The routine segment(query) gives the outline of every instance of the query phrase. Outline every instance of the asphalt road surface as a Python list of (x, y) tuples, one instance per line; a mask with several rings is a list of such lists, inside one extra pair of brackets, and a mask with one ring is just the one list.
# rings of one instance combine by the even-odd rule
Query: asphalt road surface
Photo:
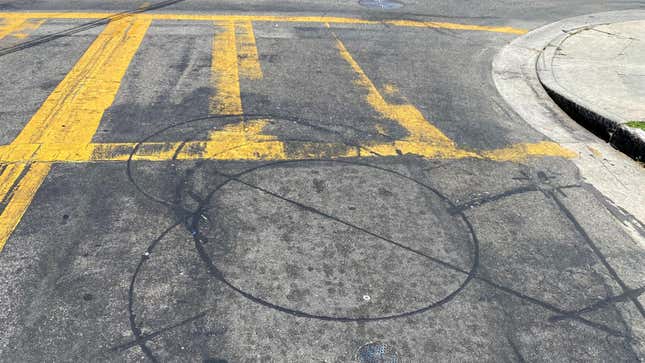
[(579, 14), (644, 7), (644, 1), (402, 1), (403, 7), (388, 10), (362, 6), (356, 1), (122, 1), (0, 0), (0, 360), (8, 362), (80, 361), (325, 362), (530, 361), (641, 361), (645, 356), (645, 250), (623, 227), (606, 198), (583, 179), (570, 159), (577, 155), (548, 139), (515, 114), (497, 92), (491, 76), (491, 62), (499, 50), (515, 38), (539, 26)]

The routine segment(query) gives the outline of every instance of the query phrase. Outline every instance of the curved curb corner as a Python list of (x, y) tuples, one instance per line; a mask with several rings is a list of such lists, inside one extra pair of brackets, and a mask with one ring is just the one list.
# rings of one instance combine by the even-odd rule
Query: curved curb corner
[(565, 19), (536, 29), (516, 39), (506, 46), (495, 56), (492, 66), (492, 77), (498, 91), (514, 112), (530, 126), (555, 142), (579, 154), (577, 158), (572, 159), (580, 171), (582, 179), (593, 186), (606, 198), (606, 202), (627, 213), (621, 216), (613, 214), (621, 220), (627, 231), (645, 247), (645, 236), (641, 230), (645, 220), (645, 196), (642, 192), (642, 185), (645, 185), (645, 174), (640, 164), (614, 148), (569, 117), (554, 101), (543, 86), (538, 75), (538, 61), (545, 49), (560, 37), (575, 29), (609, 23), (645, 19), (645, 10), (626, 10), (592, 14)]
[(580, 124), (601, 138), (608, 141), (612, 146), (639, 161), (645, 161), (645, 132), (625, 125), (627, 121), (618, 115), (591, 104), (564, 87), (557, 81), (553, 67), (554, 61), (562, 44), (571, 37), (596, 25), (608, 24), (614, 21), (629, 21), (634, 19), (645, 20), (645, 11), (637, 11), (617, 16), (610, 12), (610, 16), (594, 15), (594, 21), (580, 26), (564, 29), (551, 41), (545, 46), (536, 60), (536, 67), (538, 79), (551, 98), (569, 115)]

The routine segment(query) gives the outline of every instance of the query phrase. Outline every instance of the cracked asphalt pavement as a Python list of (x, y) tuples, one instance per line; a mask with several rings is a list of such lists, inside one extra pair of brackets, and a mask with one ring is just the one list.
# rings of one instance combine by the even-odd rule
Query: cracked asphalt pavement
[[(506, 44), (536, 28), (565, 18), (594, 12), (643, 8), (644, 1), (398, 1), (400, 8), (369, 8), (356, 1), (108, 1), (0, 0), (0, 349), (0, 362), (80, 361), (327, 362), (536, 361), (583, 361), (640, 362), (645, 358), (645, 230), (635, 214), (604, 194), (573, 162), (582, 156), (537, 131), (498, 92), (491, 72), (493, 59)], [(625, 158), (623, 167), (645, 180), (642, 166)], [(624, 189), (619, 176), (602, 184)], [(580, 126), (569, 124), (572, 133), (588, 135)]]

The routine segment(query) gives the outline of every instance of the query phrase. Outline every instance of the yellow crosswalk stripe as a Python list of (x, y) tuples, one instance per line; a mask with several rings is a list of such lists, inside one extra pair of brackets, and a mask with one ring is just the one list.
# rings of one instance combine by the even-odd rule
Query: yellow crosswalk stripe
[(216, 92), (212, 95), (209, 109), (211, 114), (231, 114), (235, 115), (243, 113), (240, 92), (235, 31), (235, 26), (233, 22), (219, 22), (215, 24), (220, 32), (214, 36), (212, 48), (212, 73), (213, 87)]
[(8, 18), (1, 22), (0, 23), (0, 40), (10, 35), (16, 38), (21, 39), (28, 37), (28, 33), (37, 29), (43, 24), (45, 20), (38, 20), (22, 18)]
[[(7, 240), (18, 224), (27, 209), (40, 186), (49, 172), (50, 168), (50, 164), (46, 163), (35, 163), (28, 167), (28, 170), (18, 183), (12, 192), (11, 197), (0, 215), (0, 251), (2, 251)], [(24, 168), (26, 165), (20, 165), (19, 168)]]
[[(151, 21), (131, 18), (126, 18), (110, 22), (94, 41), (81, 58), (41, 106), (9, 147), (19, 149), (22, 145), (37, 144), (30, 159), (56, 159), (61, 152), (60, 148), (53, 147), (49, 145), (64, 145), (71, 142), (82, 145), (90, 143), (104, 112), (112, 103), (120, 85), (121, 80)], [(50, 169), (50, 164), (35, 162), (23, 176), (0, 215), (0, 250), (20, 220)]]
[(16, 163), (14, 164), (10, 164), (4, 165), (4, 168), (0, 168), (2, 171), (0, 174), (0, 203), (4, 201), (8, 194), (10, 194), (12, 188), (14, 184), (23, 171), (26, 164)]
[(47, 144), (72, 142), (77, 143), (90, 142), (98, 126), (104, 112), (112, 103), (120, 85), (121, 80), (151, 21), (127, 18), (109, 23), (84, 54), (78, 62), (51, 94), (13, 142), (13, 144), (25, 144), (34, 143)]
[[(284, 22), (352, 24), (377, 25), (382, 24), (389, 26), (451, 29), (453, 30), (490, 32), (520, 35), (527, 33), (527, 30), (505, 26), (490, 26), (444, 22), (422, 21), (400, 19), (396, 20), (371, 20), (347, 17), (325, 16), (295, 16), (273, 15), (243, 15), (221, 14), (181, 14), (161, 13), (133, 14), (132, 16), (137, 18), (153, 20), (174, 20), (224, 22)], [(25, 18), (66, 19), (101, 19), (114, 15), (109, 13), (91, 12), (31, 12), (27, 13), (7, 12), (0, 12), (0, 17)]]
[(236, 42), (238, 55), (239, 73), (239, 77), (253, 80), (259, 80), (263, 78), (263, 74), (259, 60), (255, 37), (252, 23), (249, 21), (235, 23), (236, 35)]
[[(134, 143), (91, 143), (92, 138), (106, 109), (112, 104), (127, 69), (153, 19), (206, 20), (213, 21), (217, 31), (213, 41), (211, 73), (214, 92), (209, 101), (211, 114), (243, 114), (240, 79), (259, 80), (263, 78), (252, 21), (323, 22), (354, 24), (377, 24), (381, 22), (349, 18), (286, 16), (233, 16), (229, 15), (197, 16), (182, 14), (140, 14), (111, 21), (92, 43), (77, 63), (45, 101), (12, 143), (0, 146), (0, 163), (5, 163), (0, 170), (0, 251), (19, 222), (51, 168), (51, 163), (125, 161), (138, 144)], [(357, 147), (330, 143), (280, 141), (276, 136), (261, 134), (269, 120), (243, 120), (211, 132), (208, 140), (181, 142), (150, 142), (139, 145), (134, 159), (157, 161), (175, 159), (262, 160), (282, 160), (290, 158), (328, 158), (391, 156), (413, 154), (429, 158), (484, 158), (502, 161), (518, 161), (530, 156), (576, 157), (576, 155), (554, 143), (544, 142), (513, 145), (507, 148), (485, 151), (469, 151), (458, 148), (454, 142), (428, 121), (413, 104), (390, 104), (340, 40), (336, 37), (337, 50), (356, 75), (355, 83), (366, 92), (365, 101), (384, 118), (398, 122), (410, 132), (406, 138), (387, 143), (368, 142)], [(0, 13), (5, 19), (0, 25), (0, 38), (37, 27), (43, 21), (35, 22), (31, 18), (96, 18), (108, 15), (96, 13), (24, 13), (16, 14)], [(389, 20), (392, 25), (414, 27), (442, 27), (450, 29), (475, 30), (520, 33), (518, 29), (457, 24)], [(389, 85), (382, 90), (388, 95), (393, 92), (395, 86)]]

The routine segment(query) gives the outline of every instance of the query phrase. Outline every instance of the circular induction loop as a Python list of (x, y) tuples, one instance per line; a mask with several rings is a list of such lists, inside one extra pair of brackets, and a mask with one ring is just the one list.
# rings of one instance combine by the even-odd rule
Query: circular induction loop
[[(216, 147), (208, 152), (215, 157), (252, 145), (261, 150), (276, 141), (283, 142), (290, 159), (299, 159), (298, 146), (313, 150), (323, 154), (328, 151), (338, 155), (348, 150), (357, 150), (365, 154), (377, 154), (362, 145), (366, 139), (375, 142), (385, 142), (394, 141), (391, 137), (375, 132), (364, 131), (339, 122), (333, 125), (325, 125), (318, 121), (290, 118), (274, 114), (261, 115), (209, 115), (174, 124), (155, 132), (139, 142), (129, 157), (127, 171), (130, 180), (139, 191), (148, 197), (185, 215), (192, 213), (213, 186), (224, 180), (212, 170), (213, 163), (206, 163), (198, 158), (191, 160), (182, 160), (182, 154), (198, 154), (205, 151), (206, 140)], [(175, 144), (173, 159), (163, 163), (148, 163), (136, 161), (140, 158), (146, 159), (145, 154), (162, 143)]]
[[(203, 134), (239, 121), (240, 115), (197, 119), (166, 128), (145, 139), (134, 150), (128, 161), (127, 170), (130, 181), (146, 196), (172, 209), (178, 216), (178, 223), (166, 230), (150, 244), (140, 260), (131, 281), (129, 307), (131, 328), (146, 355), (153, 357), (136, 322), (135, 308), (137, 276), (147, 270), (144, 265), (155, 263), (155, 250), (179, 228), (184, 228), (192, 237), (197, 252), (211, 277), (253, 302), (286, 314), (329, 321), (376, 321), (410, 316), (441, 306), (456, 297), (475, 276), (479, 263), (479, 243), (470, 223), (454, 204), (434, 188), (395, 170), (353, 160), (284, 160), (259, 164), (250, 167), (248, 162), (174, 160), (162, 163), (136, 161), (140, 146), (147, 142), (170, 141), (181, 133), (186, 144), (194, 139), (203, 140)], [(331, 141), (354, 147), (345, 131), (314, 128), (300, 121), (271, 119), (274, 124), (286, 123), (310, 130), (311, 142), (327, 143)], [(252, 120), (268, 120), (270, 116), (256, 116)]]
[[(230, 177), (215, 190), (204, 205), (205, 213), (213, 210), (235, 221), (235, 249), (221, 257), (211, 251), (209, 246), (196, 237), (195, 247), (212, 276), (252, 301), (288, 314), (324, 320), (349, 321), (374, 321), (413, 315), (441, 305), (451, 300), (467, 285), (474, 275), (478, 264), (478, 243), (472, 228), (463, 215), (449, 215), (451, 203), (432, 188), (397, 172), (359, 162), (335, 160), (277, 161), (256, 167)], [(194, 225), (200, 217), (194, 216)]]

